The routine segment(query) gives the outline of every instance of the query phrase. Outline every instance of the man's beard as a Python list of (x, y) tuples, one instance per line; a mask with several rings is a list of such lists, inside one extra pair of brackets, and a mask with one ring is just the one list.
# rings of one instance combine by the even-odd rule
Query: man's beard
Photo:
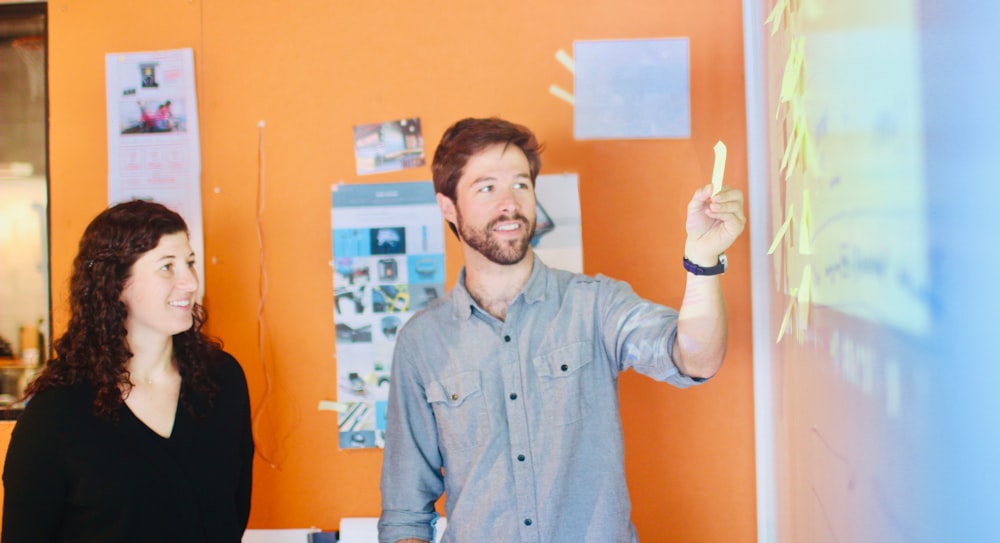
[[(461, 238), (464, 242), (491, 261), (501, 265), (510, 265), (518, 263), (526, 256), (535, 228), (535, 222), (529, 222), (525, 216), (518, 213), (497, 218), (491, 221), (481, 230), (477, 230), (473, 227), (464, 224), (460, 210), (456, 206), (457, 226)], [(521, 222), (526, 234), (515, 240), (498, 241), (491, 233), (498, 222), (516, 220)]]

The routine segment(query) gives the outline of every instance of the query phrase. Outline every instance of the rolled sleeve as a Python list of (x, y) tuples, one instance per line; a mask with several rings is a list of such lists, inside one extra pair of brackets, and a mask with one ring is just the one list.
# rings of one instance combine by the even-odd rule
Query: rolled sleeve
[(604, 328), (606, 349), (614, 353), (622, 371), (631, 368), (637, 372), (659, 381), (666, 382), (676, 387), (685, 388), (706, 381), (683, 375), (673, 362), (672, 353), (677, 334), (678, 313), (675, 309), (648, 301), (638, 296), (628, 283), (600, 276), (603, 287), (607, 289), (606, 293), (597, 298), (603, 302), (602, 314), (606, 324)]
[(414, 538), (431, 541), (433, 536), (432, 522), (438, 517), (433, 506), (444, 490), (441, 457), (438, 446), (436, 424), (433, 413), (416, 373), (417, 369), (413, 363), (416, 345), (409, 341), (405, 326), (397, 342), (393, 359), (391, 386), (387, 407), (385, 445), (381, 478), (382, 510), (378, 526), (380, 543), (393, 543), (401, 539)]

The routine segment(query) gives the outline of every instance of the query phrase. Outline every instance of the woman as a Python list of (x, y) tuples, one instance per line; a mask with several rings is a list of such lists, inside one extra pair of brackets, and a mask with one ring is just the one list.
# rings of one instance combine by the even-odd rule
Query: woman
[(155, 202), (131, 201), (106, 209), (86, 228), (74, 263), (70, 286), (70, 319), (66, 333), (55, 344), (55, 356), (25, 392), (31, 398), (13, 430), (3, 474), (5, 490), (1, 542), (240, 542), (249, 516), (253, 446), (246, 379), (238, 362), (201, 332), (207, 314), (196, 298), (199, 285), (186, 225), (178, 214)]

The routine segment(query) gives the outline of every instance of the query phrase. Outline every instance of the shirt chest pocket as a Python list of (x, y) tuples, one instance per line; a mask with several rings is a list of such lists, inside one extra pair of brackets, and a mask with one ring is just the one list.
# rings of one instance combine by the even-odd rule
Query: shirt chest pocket
[(589, 386), (593, 361), (593, 349), (590, 343), (578, 342), (560, 348), (546, 354), (534, 358), (533, 363), (538, 379), (539, 392), (542, 398), (544, 419), (556, 425), (566, 425), (580, 421), (589, 414), (588, 393), (592, 387)]
[(457, 374), (428, 384), (426, 391), (427, 400), (433, 408), (439, 432), (441, 443), (446, 450), (462, 450), (471, 448), (483, 443), (490, 434), (490, 422), (482, 389), (480, 372), (472, 371)]

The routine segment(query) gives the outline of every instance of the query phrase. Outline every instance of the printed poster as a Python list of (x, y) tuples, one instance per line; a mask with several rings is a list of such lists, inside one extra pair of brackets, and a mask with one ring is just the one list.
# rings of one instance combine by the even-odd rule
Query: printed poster
[(536, 181), (536, 224), (535, 233), (531, 243), (534, 251), (547, 266), (583, 274), (583, 260), (581, 218), (578, 184), (578, 175), (574, 173), (539, 175)]
[(414, 313), (445, 293), (444, 227), (431, 181), (333, 186), (332, 192), (332, 216), (334, 311), (333, 319), (336, 331), (337, 394), (340, 448), (380, 448), (384, 446), (385, 414), (390, 382), (392, 355), (397, 333)]
[(183, 216), (189, 227), (192, 247), (196, 254), (199, 277), (204, 278), (204, 256), (200, 179), (200, 151), (193, 50), (188, 49), (106, 54), (106, 77), (109, 166), (108, 191), (109, 205), (134, 199), (152, 200), (164, 204)]

